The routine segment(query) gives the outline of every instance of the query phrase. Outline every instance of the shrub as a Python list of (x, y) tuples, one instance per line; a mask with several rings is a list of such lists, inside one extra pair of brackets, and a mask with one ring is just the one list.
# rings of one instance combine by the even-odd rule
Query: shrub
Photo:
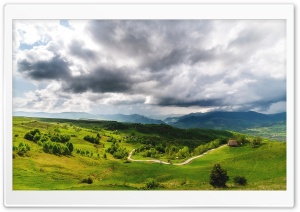
[(59, 137), (57, 136), (52, 136), (50, 140), (53, 142), (59, 142)]
[(35, 142), (38, 142), (40, 140), (41, 136), (40, 134), (36, 133), (33, 138), (34, 143)]
[(234, 179), (234, 183), (237, 185), (242, 185), (243, 186), (247, 184), (247, 181), (245, 177), (241, 176), (236, 176)]
[(83, 183), (92, 184), (93, 183), (93, 179), (90, 177), (86, 178), (88, 179), (84, 179), (80, 182)]
[(215, 188), (227, 188), (226, 183), (229, 179), (228, 174), (227, 176), (227, 171), (221, 168), (220, 164), (215, 164), (211, 172), (210, 179), (209, 183)]
[(118, 143), (117, 143), (114, 141), (111, 146), (111, 147), (108, 148), (107, 151), (109, 153), (112, 155), (113, 155), (114, 158), (121, 159), (126, 158), (128, 155), (127, 149), (125, 148), (121, 148)]
[(95, 137), (87, 135), (88, 136), (86, 136), (83, 138), (84, 140), (89, 142), (92, 143), (96, 144), (100, 144), (99, 139), (99, 137)]
[[(39, 129), (34, 129), (34, 130), (27, 132), (24, 137), (26, 140), (37, 142), (40, 138), (41, 133), (40, 133)], [(36, 138), (33, 137), (37, 136), (36, 137)]]
[(22, 157), (27, 155), (27, 152), (31, 150), (30, 146), (28, 144), (24, 144), (22, 141), (21, 144), (20, 142), (17, 148), (17, 146), (13, 146), (13, 151), (17, 151), (17, 154)]
[(64, 143), (68, 142), (70, 140), (70, 136), (69, 135), (61, 134), (63, 135), (52, 136), (50, 140), (53, 142), (57, 142)]
[(69, 151), (72, 152), (73, 152), (74, 148), (73, 144), (70, 142), (68, 142), (65, 144)]
[(236, 140), (239, 145), (243, 145), (243, 144), (247, 143), (247, 140), (245, 135), (237, 135), (237, 136)]
[(68, 135), (63, 135), (65, 134), (61, 135), (60, 134), (59, 139), (61, 143), (65, 143), (69, 141), (70, 140), (70, 136)]
[(149, 178), (148, 180), (147, 178), (146, 184), (146, 188), (149, 189), (154, 189), (159, 186), (159, 184), (155, 179), (151, 178)]
[(90, 176), (87, 180), (88, 185), (89, 184), (92, 184), (93, 182), (93, 180)]
[(101, 137), (99, 133), (97, 133), (97, 138), (100, 139)]
[(33, 134), (32, 136), (31, 132), (27, 132), (24, 137), (26, 140), (33, 141)]
[(43, 143), (43, 149), (45, 153), (50, 153), (50, 147), (51, 143), (47, 142)]
[(260, 146), (262, 142), (262, 141), (261, 137), (257, 136), (259, 137), (255, 137), (252, 141), (251, 144), (252, 148), (256, 148)]
[(45, 141), (47, 142), (42, 143), (44, 152), (53, 154), (58, 155), (71, 155), (72, 152), (74, 148), (72, 143), (70, 142), (68, 142), (64, 144), (59, 143), (55, 142)]
[(49, 136), (43, 135), (39, 141), (43, 143), (44, 142), (48, 141), (48, 137)]

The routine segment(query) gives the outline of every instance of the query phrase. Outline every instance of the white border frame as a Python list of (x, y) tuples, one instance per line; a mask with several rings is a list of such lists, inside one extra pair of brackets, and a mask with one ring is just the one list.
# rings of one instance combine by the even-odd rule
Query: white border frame
[[(4, 108), (4, 139), (4, 206), (9, 207), (293, 207), (294, 203), (294, 6), (290, 4), (245, 4), (241, 5), (235, 4), (115, 4), (7, 4), (4, 8), (4, 96), (5, 103)], [(12, 119), (12, 23), (13, 19), (282, 19), (286, 20), (287, 56), (287, 149), (287, 191), (16, 191), (12, 190)], [(89, 11), (84, 13), (81, 11)]]

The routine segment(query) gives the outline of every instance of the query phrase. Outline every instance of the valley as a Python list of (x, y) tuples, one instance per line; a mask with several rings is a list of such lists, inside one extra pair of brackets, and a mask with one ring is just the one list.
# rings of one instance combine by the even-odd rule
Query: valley
[[(216, 189), (209, 184), (209, 178), (213, 165), (219, 163), (227, 171), (229, 178), (226, 188), (218, 188), (229, 190), (286, 190), (286, 142), (278, 142), (270, 139), (262, 138), (259, 146), (253, 147), (253, 142), (257, 137), (232, 131), (209, 129), (182, 129), (164, 124), (152, 124), (124, 123), (113, 121), (87, 120), (78, 120), (55, 118), (18, 117), (13, 118), (13, 190), (147, 190), (151, 189), (160, 190), (212, 190)], [(243, 186), (237, 185), (234, 181), (235, 176), (244, 176), (247, 180), (247, 185)], [(241, 144), (237, 147), (229, 147), (227, 143), (229, 139), (235, 139)], [(157, 186), (151, 188), (152, 184)]]

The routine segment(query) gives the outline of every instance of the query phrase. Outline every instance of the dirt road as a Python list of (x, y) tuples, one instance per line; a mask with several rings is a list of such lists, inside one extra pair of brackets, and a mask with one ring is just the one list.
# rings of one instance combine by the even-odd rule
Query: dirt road
[(136, 160), (131, 158), (133, 153), (136, 150), (134, 149), (130, 152), (128, 157), (127, 159), (134, 162), (149, 162), (160, 163), (168, 165), (185, 165), (189, 163), (193, 160), (197, 158), (201, 157), (212, 151), (216, 149), (221, 148), (227, 146), (225, 145), (227, 144), (223, 145), (217, 148), (209, 150), (200, 155), (192, 157), (183, 162), (179, 163), (172, 163), (172, 164), (168, 162), (162, 161), (157, 159), (143, 160)]

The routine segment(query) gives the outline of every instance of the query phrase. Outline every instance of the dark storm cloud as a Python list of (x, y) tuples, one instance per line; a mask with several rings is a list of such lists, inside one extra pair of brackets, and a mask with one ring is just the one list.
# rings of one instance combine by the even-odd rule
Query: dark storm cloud
[(145, 62), (144, 65), (152, 70), (156, 71), (163, 70), (167, 70), (173, 66), (176, 66), (181, 64), (192, 65), (199, 62), (208, 62), (216, 58), (217, 58), (218, 54), (215, 50), (216, 49), (211, 49), (207, 50), (191, 48), (183, 48), (173, 49), (167, 54), (160, 58), (150, 59), (149, 58), (149, 62)]
[(157, 71), (164, 70), (170, 68), (170, 67), (178, 64), (187, 62), (187, 51), (184, 49), (174, 49), (161, 58), (157, 58), (153, 61), (149, 60), (149, 63), (145, 63), (144, 65), (151, 70)]
[(71, 54), (87, 61), (96, 59), (96, 53), (91, 50), (84, 47), (84, 43), (77, 40), (73, 40), (69, 47), (69, 48)]
[(70, 77), (69, 63), (65, 60), (58, 56), (56, 56), (51, 59), (52, 60), (46, 61), (29, 62), (25, 59), (18, 62), (18, 71), (24, 74), (30, 78), (36, 80), (59, 79), (66, 79)]
[(252, 88), (256, 95), (260, 96), (262, 98), (261, 99), (257, 101), (253, 101), (253, 105), (257, 107), (264, 107), (269, 108), (272, 104), (277, 102), (286, 101), (286, 81), (284, 80), (278, 80), (265, 79), (261, 80), (261, 83), (258, 83)]
[(207, 51), (195, 48), (195, 45), (200, 45), (205, 39), (206, 34), (212, 30), (211, 21), (206, 20), (190, 21), (165, 20), (122, 21), (99, 21), (91, 21), (87, 28), (94, 40), (115, 54), (120, 55), (125, 55), (137, 59), (140, 63), (140, 67), (152, 70), (153, 71), (162, 71), (179, 64), (191, 63), (193, 64), (201, 60), (206, 61), (213, 57), (211, 50)]
[(130, 77), (130, 76), (126, 74), (126, 70), (116, 69), (108, 69), (103, 67), (99, 67), (90, 73), (72, 77), (67, 81), (65, 81), (64, 90), (75, 93), (83, 93), (87, 91), (91, 91), (96, 93), (117, 92), (129, 92), (134, 82)]
[(223, 99), (209, 99), (193, 100), (183, 99), (179, 99), (172, 97), (160, 97), (158, 101), (158, 105), (163, 106), (171, 106), (186, 107), (193, 106), (208, 107), (212, 107), (219, 106), (223, 105), (222, 100)]
[[(238, 107), (240, 111), (246, 111), (251, 110), (255, 108), (263, 111), (269, 109), (272, 104), (279, 102), (286, 102), (286, 79), (272, 79), (264, 77), (245, 87), (236, 94), (229, 96), (223, 96), (225, 101), (224, 106)], [(231, 101), (227, 101), (230, 99)], [(243, 101), (240, 100), (243, 99)]]
[(144, 21), (109, 21), (95, 20), (91, 21), (88, 27), (88, 31), (90, 32), (92, 37), (102, 45), (115, 51), (120, 52), (124, 51), (128, 54), (135, 56), (141, 54), (143, 55), (151, 52), (151, 48), (148, 41), (149, 29), (150, 25), (146, 26)]
[(216, 49), (202, 50), (197, 49), (193, 49), (193, 51), (191, 51), (188, 58), (192, 65), (200, 61), (203, 62), (207, 62), (214, 59), (218, 57), (218, 53), (217, 53)]
[(265, 35), (263, 34), (256, 29), (248, 29), (241, 31), (235, 39), (229, 43), (229, 48), (234, 47), (245, 47), (251, 45), (260, 43), (263, 37), (267, 35)]

